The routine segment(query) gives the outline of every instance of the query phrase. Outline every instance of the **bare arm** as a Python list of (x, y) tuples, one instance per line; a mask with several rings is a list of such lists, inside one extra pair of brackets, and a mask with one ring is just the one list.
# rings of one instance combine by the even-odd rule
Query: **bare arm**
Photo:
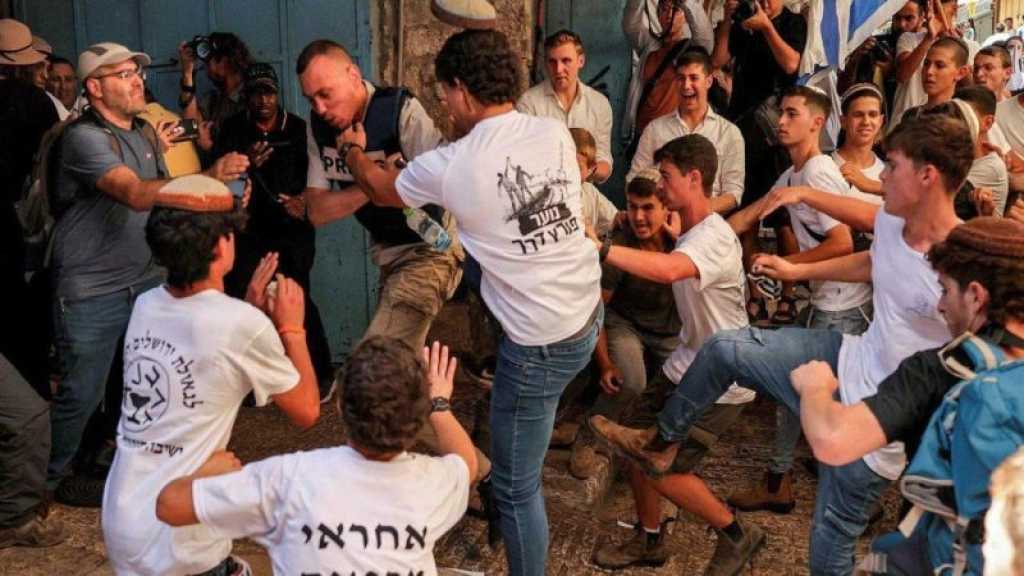
[(816, 458), (823, 463), (833, 466), (840, 466), (853, 462), (867, 454), (886, 445), (887, 440), (878, 420), (863, 402), (848, 406), (842, 404), (835, 399), (835, 391), (838, 387), (838, 381), (827, 363), (816, 361), (799, 367), (791, 373), (791, 382), (800, 395), (800, 413), (802, 428)]
[(862, 251), (847, 255), (818, 262), (794, 264), (774, 255), (761, 255), (756, 258), (753, 264), (754, 270), (780, 280), (787, 281), (813, 280), (851, 282), (871, 282), (872, 263), (869, 251)]
[(369, 200), (358, 186), (353, 185), (339, 191), (333, 191), (321, 188), (307, 187), (303, 193), (306, 197), (308, 209), (308, 218), (313, 225), (318, 227), (344, 218), (354, 213), (364, 206)]
[(840, 224), (827, 231), (824, 240), (817, 246), (811, 249), (786, 256), (786, 260), (794, 264), (816, 262), (848, 255), (853, 252), (853, 242), (849, 227)]
[(737, 207), (737, 203), (736, 198), (732, 195), (727, 193), (719, 196), (715, 197), (710, 200), (711, 208), (713, 211), (721, 215), (727, 214)]
[(668, 254), (651, 252), (619, 246), (611, 246), (605, 262), (626, 272), (645, 279), (664, 284), (668, 284), (688, 278), (699, 278), (699, 271), (689, 256), (679, 252), (673, 252)]
[[(469, 470), (469, 476), (471, 483), (478, 480), (478, 464), (474, 445), (466, 432), (450, 410), (437, 412), (432, 412), (429, 417), (429, 421), (434, 430), (438, 440), (438, 451), (442, 454), (455, 454), (464, 460)], [(439, 397), (450, 400), (452, 393), (457, 362), (455, 358), (449, 358), (448, 348), (435, 341), (431, 347), (424, 347), (423, 352), (427, 367), (427, 372), (431, 398)]]
[(761, 212), (761, 218), (766, 216), (778, 208), (802, 202), (810, 207), (823, 213), (859, 231), (872, 232), (874, 228), (874, 221), (880, 206), (848, 196), (843, 196), (803, 186), (775, 188), (765, 197), (766, 201)]
[(897, 59), (896, 78), (898, 83), (905, 83), (911, 80), (914, 74), (921, 65), (935, 38), (929, 32), (922, 40), (911, 52), (903, 52), (897, 55)]
[(730, 4), (735, 5), (734, 0), (730, 0), (727, 4), (726, 12), (726, 16), (718, 25), (715, 31), (714, 46), (712, 53), (712, 64), (714, 69), (719, 69), (728, 64), (732, 58), (728, 48), (729, 42), (730, 31), (732, 23), (731, 18), (731, 10), (727, 9)]
[[(166, 180), (141, 180), (133, 169), (121, 164), (107, 171), (96, 183), (98, 189), (136, 211), (148, 211), (161, 200), (160, 189), (170, 181)], [(248, 168), (249, 160), (244, 154), (228, 153), (217, 160), (211, 168), (203, 173), (208, 176), (226, 182), (236, 179)]]
[(318, 420), (320, 413), (320, 402), (317, 377), (312, 366), (303, 325), (305, 312), (303, 291), (296, 281), (277, 275), (277, 295), (269, 304), (270, 317), (279, 333), (287, 355), (300, 375), (299, 383), (286, 392), (271, 396), (274, 402), (289, 418), (293, 424), (303, 429), (313, 426)]
[(241, 469), (241, 463), (231, 452), (219, 451), (213, 454), (195, 473), (172, 480), (159, 493), (156, 504), (156, 516), (162, 521), (172, 526), (183, 526), (194, 525), (199, 523), (194, 507), (193, 496), (193, 482), (198, 479), (230, 473)]

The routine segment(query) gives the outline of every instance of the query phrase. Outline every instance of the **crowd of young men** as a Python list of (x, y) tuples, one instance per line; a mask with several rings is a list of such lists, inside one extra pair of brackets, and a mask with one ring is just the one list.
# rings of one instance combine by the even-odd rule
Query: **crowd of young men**
[[(511, 575), (544, 575), (550, 541), (541, 477), (561, 395), (593, 358), (601, 393), (569, 462), (573, 476), (591, 477), (611, 450), (623, 456), (638, 519), (631, 537), (596, 548), (592, 562), (605, 569), (663, 565), (667, 560), (661, 497), (708, 523), (718, 538), (705, 574), (738, 575), (766, 541), (765, 530), (734, 510), (793, 510), (790, 466), (802, 431), (819, 462), (809, 557), (811, 574), (852, 574), (855, 548), (885, 492), (918, 451), (928, 452), (930, 419), (969, 372), (949, 373), (949, 357), (970, 366), (976, 346), (995, 346), (1001, 372), (1020, 379), (1015, 360), (1024, 357), (1024, 209), (1014, 197), (1024, 174), (1024, 96), (1009, 95), (1010, 56), (999, 44), (976, 50), (952, 28), (954, 2), (909, 3), (896, 15), (906, 26), (896, 45), (896, 108), (889, 110), (883, 86), (856, 82), (841, 95), (842, 144), (828, 154), (820, 148), (833, 100), (819, 89), (793, 85), (807, 24), (776, 0), (757, 1), (752, 16), (737, 23), (732, 0), (714, 33), (701, 5), (688, 0), (659, 0), (654, 19), (646, 3), (629, 0), (622, 24), (638, 55), (624, 127), (631, 141), (625, 215), (618, 217), (596, 186), (612, 175), (613, 113), (607, 97), (579, 80), (586, 58), (580, 35), (559, 30), (544, 42), (548, 79), (520, 95), (517, 55), (501, 32), (469, 29), (449, 36), (435, 60), (435, 73), (453, 130), (448, 144), (419, 100), (405, 89), (369, 83), (345, 47), (327, 39), (311, 42), (297, 58), (295, 76), (312, 109), (309, 123), (282, 108), (278, 75), (232, 34), (212, 35), (207, 72), (219, 89), (202, 101), (195, 97), (194, 46), (181, 44), (183, 115), (201, 121), (196, 144), (208, 170), (173, 180), (164, 155), (175, 146), (172, 123), (143, 121), (147, 55), (110, 42), (91, 46), (80, 55), (76, 72), (88, 104), (57, 135), (45, 186), (55, 220), (50, 261), (54, 338), (61, 367), (52, 409), (30, 391), (40, 372), (14, 342), (2, 349), (3, 430), (11, 432), (0, 502), (0, 545), (52, 545), (64, 539), (63, 528), (40, 507), (46, 489), (69, 501), (84, 489), (70, 474), (89, 420), (102, 401), (116, 356), (124, 363), (115, 451), (102, 494), (104, 539), (114, 571), (126, 574), (249, 574), (246, 563), (231, 554), (231, 539), (248, 535), (269, 549), (276, 573), (436, 573), (432, 546), (464, 515), (472, 486), (479, 491), (493, 542), (502, 539)], [(368, 232), (381, 283), (377, 313), (336, 380), (310, 285), (315, 227), (353, 215)], [(490, 402), (490, 447), (475, 447), (450, 410), (456, 363), (445, 346), (425, 343), (430, 325), (462, 281), (478, 294), (499, 330)], [(225, 449), (242, 402), (275, 403), (299, 429), (314, 426), (337, 385), (349, 445), (242, 464)], [(696, 472), (702, 458), (760, 392), (778, 402), (775, 451), (764, 478), (723, 502)], [(948, 558), (980, 571), (979, 540), (959, 558), (926, 521), (913, 537), (881, 540), (863, 568), (893, 574), (929, 573)], [(808, 281), (811, 295), (796, 327), (764, 328), (773, 280), (784, 285), (774, 320), (797, 316), (791, 284)], [(71, 113), (77, 96), (55, 58), (51, 97)], [(42, 90), (4, 78), (0, 94), (41, 103)], [(754, 244), (762, 222), (778, 229), (777, 254), (759, 253)], [(39, 67), (40, 52), (11, 47), (16, 66)], [(20, 23), (5, 20), (3, 43), (31, 34)], [(38, 126), (17, 126), (38, 138), (57, 119), (47, 116)], [(440, 457), (409, 453), (418, 440)], [(19, 261), (10, 286), (25, 291)], [(732, 95), (720, 70), (732, 63)], [(4, 157), (22, 175), (27, 160)], [(318, 479), (344, 478), (344, 491)], [(246, 174), (240, 195), (228, 188)], [(884, 132), (884, 161), (875, 153)]]

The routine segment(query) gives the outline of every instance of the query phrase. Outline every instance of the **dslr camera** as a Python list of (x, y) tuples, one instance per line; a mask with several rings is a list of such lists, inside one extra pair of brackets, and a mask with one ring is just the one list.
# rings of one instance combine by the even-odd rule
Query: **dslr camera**
[(739, 2), (732, 14), (732, 21), (738, 24), (747, 20), (755, 15), (758, 8), (757, 5), (757, 0), (739, 0)]
[(197, 35), (192, 39), (186, 45), (200, 61), (207, 62), (210, 58), (214, 50), (214, 44), (210, 37), (202, 35)]

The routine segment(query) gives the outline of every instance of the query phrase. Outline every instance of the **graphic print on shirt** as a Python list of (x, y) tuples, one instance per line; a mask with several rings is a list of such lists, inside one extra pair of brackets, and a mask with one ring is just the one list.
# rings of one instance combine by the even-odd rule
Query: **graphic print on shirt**
[(524, 255), (538, 252), (549, 243), (554, 244), (580, 230), (579, 221), (566, 204), (570, 181), (564, 167), (559, 167), (553, 174), (549, 167), (541, 174), (531, 174), (518, 164), (514, 164), (511, 157), (507, 157), (504, 172), (497, 173), (497, 188), (499, 197), (507, 198), (509, 206), (506, 216), (506, 222), (516, 222), (522, 239), (513, 240)]
[(121, 431), (125, 442), (156, 454), (166, 453), (172, 458), (184, 448), (132, 437), (128, 434), (143, 434), (165, 414), (172, 403), (180, 402), (182, 407), (191, 410), (204, 403), (198, 397), (192, 368), (194, 361), (179, 353), (176, 346), (163, 338), (152, 336), (148, 330), (144, 336), (126, 339), (124, 346), (124, 369)]

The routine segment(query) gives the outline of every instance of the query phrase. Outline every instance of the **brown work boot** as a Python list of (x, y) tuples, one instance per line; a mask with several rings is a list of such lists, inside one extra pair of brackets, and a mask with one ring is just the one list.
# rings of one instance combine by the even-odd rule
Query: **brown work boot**
[(68, 537), (64, 524), (59, 520), (50, 515), (40, 514), (33, 516), (26, 522), (20, 526), (0, 530), (0, 549), (14, 546), (27, 547), (50, 547), (61, 543)]
[(598, 453), (597, 447), (593, 441), (585, 441), (581, 440), (574, 444), (572, 450), (569, 463), (569, 470), (571, 475), (580, 480), (586, 480), (596, 475), (599, 471), (603, 461), (608, 461), (607, 457)]
[(578, 435), (580, 427), (579, 423), (570, 421), (564, 421), (557, 424), (554, 428), (549, 443), (549, 447), (554, 448), (566, 448), (573, 445)]
[(728, 499), (729, 504), (742, 511), (758, 511), (767, 510), (779, 514), (788, 514), (796, 506), (792, 488), (792, 477), (790, 472), (779, 474), (766, 471), (761, 481), (743, 491), (731, 495)]
[(679, 442), (666, 442), (659, 437), (657, 427), (653, 426), (644, 430), (633, 429), (622, 426), (600, 415), (595, 415), (589, 420), (591, 428), (599, 438), (610, 444), (613, 449), (638, 464), (650, 475), (658, 475), (663, 474), (669, 469), (679, 450)]
[(717, 543), (713, 556), (704, 572), (704, 576), (738, 576), (765, 541), (764, 531), (756, 525), (743, 523), (738, 521), (741, 528), (742, 534), (738, 541), (733, 541), (725, 531), (716, 529)]
[(609, 543), (594, 551), (593, 562), (600, 567), (606, 569), (620, 569), (633, 566), (659, 567), (665, 564), (669, 555), (664, 543), (664, 532), (649, 536), (639, 524), (630, 539), (616, 546)]

